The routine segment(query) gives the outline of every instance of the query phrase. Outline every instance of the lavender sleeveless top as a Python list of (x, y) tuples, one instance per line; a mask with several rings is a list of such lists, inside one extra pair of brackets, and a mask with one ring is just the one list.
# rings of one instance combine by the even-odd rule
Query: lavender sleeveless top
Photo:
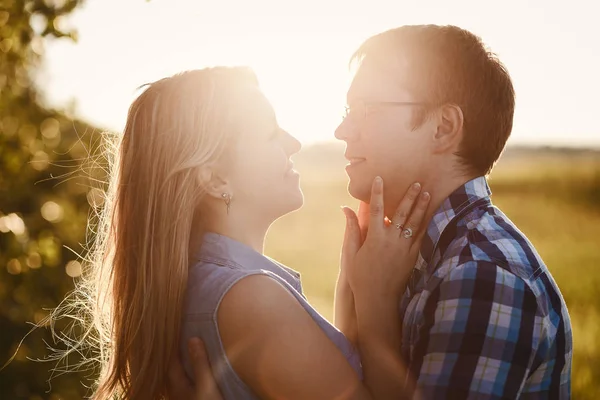
[(217, 314), (220, 303), (227, 292), (235, 283), (247, 276), (259, 274), (268, 276), (282, 284), (292, 294), (328, 337), (339, 349), (362, 380), (362, 371), (358, 353), (341, 332), (334, 327), (309, 304), (303, 294), (299, 273), (271, 259), (262, 255), (251, 248), (230, 238), (213, 233), (206, 233), (200, 248), (194, 256), (189, 269), (187, 291), (184, 308), (180, 346), (181, 355), (188, 376), (192, 379), (193, 375), (187, 349), (187, 341), (193, 337), (199, 337), (204, 341), (215, 378), (225, 400), (259, 399), (236, 373), (228, 360), (221, 340), (217, 323)]

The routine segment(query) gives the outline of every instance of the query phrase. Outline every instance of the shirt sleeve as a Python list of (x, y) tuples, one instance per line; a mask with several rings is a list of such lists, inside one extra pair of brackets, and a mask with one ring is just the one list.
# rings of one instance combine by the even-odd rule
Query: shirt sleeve
[(522, 279), (494, 263), (477, 261), (470, 261), (451, 269), (451, 271), (428, 299), (424, 309), (425, 320), (419, 331), (419, 335), (409, 367), (424, 398), (481, 399), (517, 398), (528, 375), (535, 346), (537, 300), (529, 285)]

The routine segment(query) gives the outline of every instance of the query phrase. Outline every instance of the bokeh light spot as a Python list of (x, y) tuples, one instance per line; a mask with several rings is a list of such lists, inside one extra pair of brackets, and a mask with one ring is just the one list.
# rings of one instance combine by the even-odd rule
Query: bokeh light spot
[(66, 270), (67, 275), (73, 278), (79, 277), (82, 273), (82, 267), (80, 263), (77, 261), (73, 260), (68, 262), (65, 268)]
[(43, 218), (50, 222), (55, 223), (61, 221), (64, 215), (62, 207), (58, 204), (52, 201), (46, 201), (41, 208), (41, 213)]
[(12, 259), (7, 263), (7, 267), (6, 267), (9, 274), (16, 275), (20, 274), (22, 271), (21, 264), (19, 260), (15, 258), (13, 259)]

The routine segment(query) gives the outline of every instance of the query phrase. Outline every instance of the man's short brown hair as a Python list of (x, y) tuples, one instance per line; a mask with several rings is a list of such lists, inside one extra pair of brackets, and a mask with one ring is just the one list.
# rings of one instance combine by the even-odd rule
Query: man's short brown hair
[[(392, 70), (395, 62), (404, 57), (408, 63), (408, 81), (400, 82), (415, 93), (426, 97), (420, 100), (436, 105), (451, 103), (460, 107), (464, 117), (464, 136), (457, 154), (468, 169), (483, 175), (489, 173), (500, 156), (512, 129), (515, 104), (515, 94), (511, 79), (505, 67), (494, 54), (487, 49), (479, 37), (470, 32), (454, 26), (418, 25), (416, 26), (404, 26), (386, 31), (367, 39), (353, 55), (352, 61), (361, 61), (366, 58), (372, 58), (387, 71)], [(417, 127), (427, 114), (425, 110), (417, 122)]]

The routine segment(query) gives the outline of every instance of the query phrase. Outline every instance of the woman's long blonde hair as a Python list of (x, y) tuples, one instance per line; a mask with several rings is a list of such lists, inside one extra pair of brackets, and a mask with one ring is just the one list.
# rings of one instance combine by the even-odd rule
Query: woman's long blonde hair
[(151, 83), (130, 107), (124, 133), (107, 148), (110, 161), (108, 190), (97, 223), (90, 225), (95, 237), (84, 276), (70, 302), (57, 310), (54, 316), (60, 318), (67, 309), (85, 324), (83, 337), (72, 345), (70, 351), (92, 346), (100, 363), (100, 375), (93, 398), (98, 399), (112, 398), (149, 400), (165, 397), (168, 364), (178, 351), (179, 334), (183, 302), (187, 281), (190, 246), (198, 230), (198, 207), (203, 194), (202, 169), (218, 162), (240, 128), (239, 98), (243, 95), (240, 86), (257, 85), (256, 77), (250, 69), (239, 67), (219, 67), (186, 72)]

